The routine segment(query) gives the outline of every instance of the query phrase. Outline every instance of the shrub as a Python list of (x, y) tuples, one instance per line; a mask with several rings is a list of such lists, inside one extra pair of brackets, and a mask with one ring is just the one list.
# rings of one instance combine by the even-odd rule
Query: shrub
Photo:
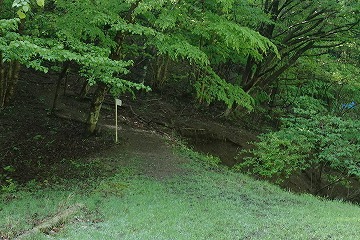
[(331, 182), (335, 182), (352, 177), (360, 178), (360, 122), (355, 120), (347, 119), (330, 115), (317, 114), (313, 111), (295, 110), (297, 115), (282, 119), (282, 126), (279, 131), (263, 134), (259, 136), (260, 141), (255, 144), (256, 148), (250, 151), (252, 156), (244, 159), (246, 160), (237, 167), (241, 169), (248, 168), (251, 172), (264, 177), (271, 178), (275, 177), (279, 182), (295, 173), (306, 170), (316, 171), (318, 185), (316, 187), (318, 192), (323, 186), (324, 176), (327, 176), (327, 183)]

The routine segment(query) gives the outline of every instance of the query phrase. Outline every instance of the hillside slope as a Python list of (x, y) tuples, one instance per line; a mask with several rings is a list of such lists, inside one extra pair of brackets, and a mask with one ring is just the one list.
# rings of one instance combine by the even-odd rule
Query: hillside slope
[(360, 239), (359, 206), (337, 201), (329, 201), (307, 195), (296, 195), (264, 182), (256, 181), (239, 173), (233, 172), (226, 167), (217, 165), (218, 158), (202, 155), (186, 148), (176, 139), (179, 133), (201, 143), (197, 149), (210, 153), (215, 148), (230, 157), (229, 165), (233, 164), (228, 152), (250, 147), (247, 142), (255, 139), (256, 132), (245, 128), (236, 129), (225, 122), (215, 122), (208, 114), (205, 118), (188, 103), (175, 103), (156, 95), (135, 100), (124, 98), (125, 106), (119, 110), (121, 116), (119, 133), (120, 143), (114, 144), (114, 119), (112, 98), (107, 100), (110, 104), (105, 104), (100, 122), (103, 129), (97, 136), (86, 138), (83, 134), (84, 123), (89, 99), (78, 99), (77, 94), (69, 88), (59, 99), (56, 116), (49, 116), (56, 77), (49, 78), (38, 74), (26, 73), (27, 79), (21, 79), (15, 104), (0, 112), (0, 213), (0, 239), (169, 239)]
[[(11, 239), (18, 235), (21, 239), (173, 239), (360, 239), (359, 207), (344, 202), (323, 200), (309, 195), (296, 195), (264, 182), (256, 181), (241, 174), (231, 172), (227, 168), (215, 165), (216, 159), (204, 156), (180, 146), (171, 146), (170, 141), (151, 133), (145, 133), (144, 138), (156, 138), (160, 150), (154, 154), (149, 147), (140, 151), (124, 151), (124, 147), (120, 145), (100, 154), (94, 155), (88, 160), (87, 165), (95, 165), (100, 172), (106, 170), (108, 177), (90, 178), (47, 185), (36, 183), (21, 191), (14, 193), (3, 194), (1, 198), (0, 225), (0, 234), (3, 239)], [(41, 233), (34, 233), (22, 238), (22, 234), (74, 206), (81, 204), (81, 210)], [(82, 171), (90, 171), (85, 167)]]

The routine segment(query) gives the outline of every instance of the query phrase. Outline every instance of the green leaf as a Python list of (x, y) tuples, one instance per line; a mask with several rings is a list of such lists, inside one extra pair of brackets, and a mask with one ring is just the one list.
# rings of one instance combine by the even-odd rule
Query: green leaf
[(36, 0), (38, 6), (43, 7), (44, 7), (45, 1), (46, 0)]
[(14, 172), (15, 170), (15, 168), (13, 166), (9, 165), (10, 166), (5, 166), (3, 169), (8, 172)]
[(24, 11), (25, 13), (29, 11), (29, 5), (26, 5), (22, 6), (23, 13)]
[(17, 13), (20, 19), (22, 19), (26, 18), (26, 14), (21, 10), (18, 10)]

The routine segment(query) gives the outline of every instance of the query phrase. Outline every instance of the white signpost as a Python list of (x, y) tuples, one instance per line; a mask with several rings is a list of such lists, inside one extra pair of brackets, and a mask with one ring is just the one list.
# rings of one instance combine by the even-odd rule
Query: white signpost
[(122, 101), (119, 99), (115, 99), (115, 122), (116, 120), (115, 126), (116, 130), (115, 135), (115, 141), (117, 144), (118, 140), (118, 113), (117, 109), (118, 111), (118, 106), (122, 106)]

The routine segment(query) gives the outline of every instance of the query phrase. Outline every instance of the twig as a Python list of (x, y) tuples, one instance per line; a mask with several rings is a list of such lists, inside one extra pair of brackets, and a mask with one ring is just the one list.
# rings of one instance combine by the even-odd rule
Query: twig
[(146, 102), (158, 101), (162, 100), (162, 98), (157, 98), (153, 99), (147, 99), (143, 101), (147, 101)]

